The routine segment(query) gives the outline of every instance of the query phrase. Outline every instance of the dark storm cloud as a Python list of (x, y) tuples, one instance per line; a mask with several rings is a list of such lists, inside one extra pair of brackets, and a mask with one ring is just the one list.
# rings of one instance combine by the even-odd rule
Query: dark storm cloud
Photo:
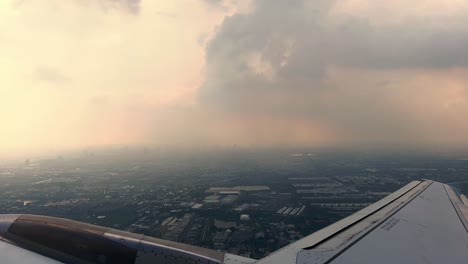
[[(468, 31), (465, 27), (445, 29), (432, 28), (429, 24), (411, 21), (407, 24), (378, 28), (371, 27), (366, 21), (357, 19), (350, 19), (344, 24), (330, 30), (327, 41), (328, 46), (326, 52), (328, 59), (331, 63), (348, 66), (357, 67), (380, 68), (442, 68), (468, 66)], [(468, 22), (466, 18), (459, 18), (463, 21)]]
[[(200, 90), (199, 99), (205, 105), (227, 111), (301, 117), (319, 120), (341, 131), (347, 131), (367, 137), (412, 137), (419, 134), (424, 126), (419, 112), (415, 113), (411, 100), (425, 92), (398, 87), (399, 78), (389, 78), (370, 80), (351, 76), (347, 85), (342, 81), (330, 80), (327, 70), (331, 67), (358, 68), (377, 71), (388, 70), (421, 69), (435, 70), (468, 66), (468, 30), (465, 26), (444, 27), (433, 17), (423, 21), (411, 18), (388, 25), (374, 26), (367, 19), (360, 17), (332, 17), (329, 12), (335, 1), (301, 1), (259, 0), (251, 13), (234, 15), (225, 19), (206, 49), (206, 59), (207, 67), (205, 81)], [(468, 20), (465, 15), (453, 19), (457, 25), (465, 25)]]

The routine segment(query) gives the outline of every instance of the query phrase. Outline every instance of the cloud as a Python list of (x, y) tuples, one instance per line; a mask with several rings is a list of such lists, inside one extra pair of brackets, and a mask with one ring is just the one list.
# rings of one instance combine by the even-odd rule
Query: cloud
[[(439, 16), (427, 16), (422, 19), (415, 13), (404, 18), (377, 23), (368, 17), (334, 12), (338, 1), (308, 1), (302, 0), (286, 1), (258, 0), (251, 13), (237, 14), (226, 18), (206, 48), (206, 69), (205, 80), (199, 91), (199, 100), (204, 106), (230, 113), (242, 113), (246, 115), (268, 115), (280, 118), (302, 118), (304, 122), (319, 123), (323, 126), (334, 129), (340, 140), (352, 140), (358, 142), (386, 143), (419, 141), (424, 142), (459, 140), (468, 141), (463, 133), (468, 132), (468, 124), (461, 120), (468, 117), (468, 110), (465, 74), (464, 68), (468, 66), (468, 29), (466, 28), (468, 9), (453, 17)], [(390, 8), (398, 10), (405, 7), (396, 4)], [(422, 0), (416, 4), (428, 4)], [(455, 100), (457, 104), (449, 103)]]
[(204, 3), (212, 7), (218, 8), (225, 9), (226, 7), (224, 2), (226, 1), (223, 0), (202, 0)]
[(105, 96), (92, 96), (94, 97), (90, 98), (89, 103), (90, 105), (100, 107), (98, 106), (103, 106), (109, 104), (109, 98)]
[[(140, 12), (141, 0), (71, 0), (77, 4), (90, 5), (98, 4), (99, 7), (106, 11), (114, 9), (127, 11), (133, 14), (137, 14)], [(14, 8), (20, 8), (25, 5), (35, 1), (27, 0), (13, 0), (11, 6)], [(48, 3), (55, 3), (53, 1)]]
[(176, 13), (164, 11), (158, 11), (157, 10), (156, 15), (169, 18), (175, 18), (179, 17)]
[(46, 66), (40, 66), (36, 68), (35, 73), (36, 78), (41, 81), (57, 84), (62, 84), (67, 83), (71, 81), (71, 79), (64, 74), (59, 71), (59, 70)]
[(122, 8), (128, 11), (133, 14), (137, 14), (140, 12), (140, 8), (141, 0), (99, 0), (99, 3), (105, 8)]

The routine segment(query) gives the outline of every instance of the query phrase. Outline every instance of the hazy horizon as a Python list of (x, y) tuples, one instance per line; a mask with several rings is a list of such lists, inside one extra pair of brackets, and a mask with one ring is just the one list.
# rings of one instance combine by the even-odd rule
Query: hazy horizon
[(17, 158), (73, 150), (116, 145), (195, 148), (207, 146), (235, 146), (251, 148), (287, 147), (403, 149), (466, 149), (468, 143), (468, 2), (453, 0), (380, 1), (360, 0), (327, 1), (231, 0), (192, 0), (170, 1), (146, 0), (43, 0), (12, 0), (0, 2), (0, 132), (0, 159)]

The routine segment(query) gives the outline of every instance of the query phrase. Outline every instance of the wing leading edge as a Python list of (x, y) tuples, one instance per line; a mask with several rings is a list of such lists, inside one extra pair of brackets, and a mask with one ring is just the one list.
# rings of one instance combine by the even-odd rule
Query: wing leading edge
[(245, 264), (251, 263), (264, 264), (384, 263), (465, 263), (468, 258), (468, 213), (467, 200), (464, 196), (460, 196), (449, 186), (441, 183), (425, 180), (412, 182), (374, 204), (338, 222), (273, 253), (269, 256), (258, 261), (221, 252), (92, 225), (64, 219), (33, 215), (0, 215), (0, 254), (2, 261), (6, 259), (11, 263), (142, 263), (152, 263), (165, 264), (172, 263)]

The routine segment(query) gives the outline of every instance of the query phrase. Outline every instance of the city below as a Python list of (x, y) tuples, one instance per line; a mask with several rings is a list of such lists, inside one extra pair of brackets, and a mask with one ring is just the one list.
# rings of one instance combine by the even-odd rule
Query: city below
[(206, 151), (180, 151), (166, 152), (156, 149), (143, 148), (139, 149), (119, 148), (109, 151), (84, 151), (80, 153), (39, 160), (25, 160), (20, 162), (0, 165), (0, 214), (26, 213), (62, 217), (213, 249), (258, 259), (313, 232), (333, 223), (375, 202), (413, 180), (428, 179), (452, 183), (463, 192), (467, 191), (468, 159), (462, 154), (381, 154), (302, 150), (289, 151), (281, 150), (269, 150), (221, 149)]

